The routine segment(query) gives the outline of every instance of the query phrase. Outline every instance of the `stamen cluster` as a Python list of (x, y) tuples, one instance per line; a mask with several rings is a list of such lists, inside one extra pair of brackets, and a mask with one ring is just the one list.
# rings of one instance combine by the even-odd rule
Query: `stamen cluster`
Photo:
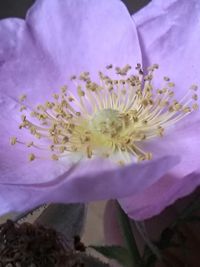
[[(105, 157), (109, 157), (116, 153), (120, 153), (123, 160), (120, 160), (120, 164), (129, 161), (134, 157), (138, 160), (149, 160), (153, 157), (150, 151), (144, 151), (141, 147), (141, 143), (159, 137), (163, 137), (167, 129), (181, 120), (187, 115), (198, 108), (197, 86), (193, 85), (183, 97), (178, 101), (175, 97), (175, 84), (167, 77), (163, 77), (163, 86), (156, 89), (153, 85), (154, 72), (159, 66), (155, 64), (147, 69), (146, 73), (143, 72), (140, 63), (136, 65), (137, 75), (129, 74), (131, 67), (129, 64), (122, 68), (110, 66), (109, 64), (106, 68), (106, 74), (99, 71), (99, 77), (98, 82), (92, 80), (89, 72), (84, 72), (79, 76), (72, 76), (71, 79), (75, 86), (76, 90), (71, 90), (64, 86), (60, 89), (60, 92), (53, 95), (53, 99), (35, 107), (30, 114), (34, 120), (29, 119), (24, 113), (21, 117), (22, 121), (18, 128), (30, 131), (30, 142), (24, 143), (16, 137), (11, 137), (11, 144), (22, 143), (29, 148), (33, 147), (48, 150), (51, 158), (56, 161), (64, 157), (70, 153), (80, 153), (88, 158), (92, 158), (96, 156)], [(26, 111), (27, 107), (25, 103), (27, 100), (25, 94), (20, 98), (21, 104), (20, 112)], [(36, 139), (45, 139), (45, 148), (38, 144)], [(30, 152), (29, 158), (30, 162), (39, 156)], [(116, 77), (116, 80), (110, 77)]]

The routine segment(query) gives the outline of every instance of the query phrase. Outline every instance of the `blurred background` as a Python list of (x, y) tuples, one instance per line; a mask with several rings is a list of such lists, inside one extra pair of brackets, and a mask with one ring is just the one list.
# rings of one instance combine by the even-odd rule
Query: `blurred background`
[[(0, 0), (0, 19), (8, 17), (24, 17), (28, 8), (36, 1), (34, 0)], [(151, 1), (149, 0), (122, 0), (125, 4), (129, 10), (131, 14), (135, 12), (141, 8), (149, 2)]]

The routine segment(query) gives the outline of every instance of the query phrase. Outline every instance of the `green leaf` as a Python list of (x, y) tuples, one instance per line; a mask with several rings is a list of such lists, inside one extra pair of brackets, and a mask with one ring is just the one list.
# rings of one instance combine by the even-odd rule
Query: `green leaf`
[(129, 252), (126, 248), (120, 246), (116, 246), (112, 245), (114, 246), (89, 246), (94, 249), (98, 252), (102, 254), (104, 256), (110, 259), (116, 260), (116, 261), (124, 266), (131, 266), (131, 259)]
[(38, 223), (44, 225), (44, 226), (54, 228), (55, 230), (64, 234), (69, 244), (72, 244), (74, 240), (74, 236), (83, 234), (82, 233), (83, 227), (84, 226), (85, 218), (86, 213), (84, 204), (50, 204), (42, 213), (36, 220), (35, 223)]
[(122, 231), (122, 234), (124, 238), (124, 240), (130, 255), (131, 265), (131, 267), (136, 267), (143, 266), (141, 257), (139, 252), (137, 246), (132, 230), (131, 225), (129, 218), (126, 214), (122, 209), (118, 203), (117, 202), (118, 212), (118, 216)]

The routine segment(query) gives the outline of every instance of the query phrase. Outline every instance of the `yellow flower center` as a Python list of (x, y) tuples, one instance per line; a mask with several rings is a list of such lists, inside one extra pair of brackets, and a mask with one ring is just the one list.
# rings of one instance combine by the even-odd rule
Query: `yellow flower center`
[[(20, 97), (21, 105), (20, 111), (25, 113), (22, 116), (22, 122), (19, 126), (20, 129), (27, 129), (32, 137), (28, 143), (21, 142), (17, 137), (11, 137), (11, 145), (18, 143), (25, 144), (28, 148), (32, 147), (49, 151), (52, 159), (57, 160), (71, 153), (80, 153), (88, 158), (99, 157), (110, 157), (118, 152), (123, 156), (119, 163), (127, 162), (127, 154), (130, 161), (133, 157), (139, 160), (150, 160), (152, 156), (151, 152), (141, 149), (141, 144), (144, 140), (149, 141), (155, 138), (164, 136), (165, 130), (176, 123), (194, 110), (198, 109), (197, 101), (198, 97), (196, 93), (197, 87), (196, 85), (191, 86), (190, 90), (178, 101), (175, 97), (174, 89), (175, 85), (168, 77), (163, 77), (163, 86), (160, 88), (154, 88), (153, 83), (154, 72), (158, 67), (157, 63), (147, 69), (147, 74), (144, 74), (139, 63), (136, 68), (137, 75), (129, 74), (131, 68), (128, 64), (123, 68), (116, 67), (112, 76), (115, 75), (118, 79), (113, 79), (107, 74), (113, 72), (112, 64), (106, 67), (107, 73), (99, 72), (99, 83), (92, 81), (88, 72), (84, 72), (78, 77), (72, 75), (71, 79), (75, 85), (76, 90), (69, 90), (66, 86), (62, 87), (59, 93), (53, 95), (53, 100), (50, 100), (43, 104), (37, 106), (31, 113), (27, 115), (27, 105), (24, 104), (27, 100), (25, 95)], [(30, 161), (37, 159), (38, 155), (30, 153), (29, 158)], [(44, 146), (37, 144), (37, 139), (45, 139)]]
[(123, 126), (123, 121), (122, 116), (121, 116), (119, 111), (118, 110), (110, 109), (104, 109), (94, 114), (94, 115), (91, 121), (91, 128), (95, 133), (95, 131), (100, 134), (103, 135), (105, 135), (106, 138), (113, 138), (122, 130)]

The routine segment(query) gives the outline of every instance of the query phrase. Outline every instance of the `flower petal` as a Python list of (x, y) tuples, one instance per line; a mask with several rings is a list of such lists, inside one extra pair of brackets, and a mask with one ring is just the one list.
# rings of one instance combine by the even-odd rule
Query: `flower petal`
[(39, 45), (44, 48), (45, 52), (51, 56), (52, 62), (56, 64), (59, 72), (65, 77), (68, 70), (76, 73), (83, 70), (88, 71), (95, 72), (106, 65), (110, 63), (122, 65), (127, 63), (136, 64), (140, 59), (140, 49), (137, 37), (136, 29), (126, 8), (121, 1), (115, 0), (108, 1), (88, 0), (83, 0), (73, 1), (74, 0), (63, 1), (53, 0), (43, 1), (38, 0), (28, 14), (27, 19), (27, 23), (31, 28), (32, 34), (39, 39)]
[(167, 130), (163, 137), (157, 138), (151, 141), (143, 143), (144, 148), (152, 153), (154, 157), (161, 157), (166, 154), (175, 155), (179, 155), (182, 161), (170, 171), (170, 174), (180, 178), (193, 172), (199, 168), (200, 162), (200, 153), (199, 149), (200, 145), (200, 140), (199, 136), (200, 128), (200, 119), (194, 122), (192, 118), (193, 114), (191, 114), (185, 119), (181, 122), (176, 125), (171, 129)]
[[(20, 132), (18, 128), (21, 116), (18, 110), (19, 104), (18, 97), (25, 92), (28, 96), (27, 105), (31, 109), (34, 104), (38, 104), (47, 100), (54, 90), (67, 83), (67, 76), (88, 70), (97, 74), (99, 70), (109, 63), (118, 64), (124, 64), (128, 63), (135, 64), (141, 60), (140, 49), (135, 26), (126, 8), (120, 1), (114, 0), (108, 1), (104, 0), (100, 1), (94, 0), (63, 1), (53, 0), (38, 0), (29, 12), (25, 21), (18, 19), (6, 19), (0, 21), (0, 105), (1, 115), (0, 126), (3, 130), (0, 143), (0, 158), (1, 182), (11, 184), (24, 184), (39, 183), (56, 180), (62, 174), (65, 178), (68, 174), (69, 162), (53, 162), (49, 160), (43, 159), (39, 162), (27, 162), (27, 157), (29, 150), (19, 145), (12, 147), (9, 144), (9, 138), (15, 135), (25, 142), (28, 141), (28, 136), (24, 130)], [(14, 203), (19, 196), (19, 202), (24, 198), (23, 193), (18, 194), (13, 191), (15, 196), (11, 202)], [(9, 210), (13, 208), (7, 201), (5, 196), (4, 204), (9, 206)], [(24, 197), (28, 197), (27, 192)], [(34, 199), (33, 202), (40, 201)]]
[[(200, 54), (199, 46), (200, 40), (200, 2), (197, 0), (186, 1), (188, 0), (172, 0), (166, 1), (158, 0), (154, 0), (140, 11), (133, 15), (133, 19), (137, 25), (138, 33), (143, 54), (143, 65), (148, 66), (154, 63), (160, 64), (160, 68), (155, 76), (155, 87), (160, 88), (163, 84), (163, 76), (169, 76), (176, 85), (174, 89), (176, 99), (179, 100), (179, 96), (183, 96), (188, 88), (193, 84), (200, 85), (200, 60), (199, 62)], [(198, 133), (200, 125), (200, 112), (196, 111), (191, 114), (176, 124), (173, 128), (166, 132), (166, 136), (159, 141), (157, 140), (146, 146), (151, 150), (156, 151), (159, 156), (166, 153), (178, 153), (182, 158), (181, 163), (176, 170), (176, 176), (186, 175), (198, 168), (200, 160), (200, 154), (198, 149), (199, 143)]]
[(157, 81), (156, 85), (161, 86), (162, 76), (169, 76), (176, 85), (176, 94), (183, 94), (190, 85), (195, 83), (200, 85), (200, 74), (199, 76), (200, 63), (199, 59), (200, 55), (199, 45), (200, 41), (200, 2), (197, 0), (169, 0), (171, 1), (154, 0), (140, 11), (132, 16), (137, 26), (138, 33), (143, 54), (143, 65), (148, 66), (154, 63), (158, 63), (160, 67), (156, 76)]
[[(39, 183), (36, 179), (36, 183), (31, 182), (28, 184), (23, 181), (20, 184), (20, 170), (17, 169), (16, 173), (8, 171), (7, 176), (8, 180), (0, 183), (0, 198), (1, 206), (0, 213), (4, 213), (13, 210), (22, 211), (43, 203), (54, 202), (85, 202), (95, 200), (123, 197), (130, 195), (134, 195), (149, 186), (156, 181), (180, 160), (176, 157), (167, 156), (162, 158), (139, 164), (134, 164), (124, 167), (117, 167), (109, 161), (99, 159), (95, 160), (81, 161), (70, 169), (53, 180), (45, 183)], [(48, 169), (44, 169), (44, 164), (38, 164), (37, 177), (43, 177), (45, 171), (49, 172)], [(24, 168), (20, 166), (24, 172), (23, 175), (28, 176), (29, 169), (32, 166), (26, 164)], [(15, 175), (16, 182), (10, 179)], [(1, 168), (2, 172), (4, 176), (4, 169)]]
[(200, 184), (200, 169), (196, 173), (192, 173), (180, 179), (173, 176), (167, 175), (151, 186), (142, 192), (137, 195), (130, 197), (120, 199), (120, 204), (127, 214), (132, 218), (136, 220), (143, 220), (151, 217), (158, 214), (166, 207), (174, 203), (178, 199), (188, 195), (194, 191), (196, 187)]
[(141, 54), (135, 26), (126, 8), (120, 1), (116, 0), (107, 1), (87, 0), (69, 1), (47, 0), (38, 0), (29, 11), (25, 22), (18, 19), (5, 19), (0, 22), (0, 39), (4, 41), (0, 43), (0, 87), (2, 92), (16, 98), (23, 93), (27, 93), (30, 98), (32, 103), (44, 101), (52, 94), (53, 90), (58, 89), (65, 84), (70, 76), (85, 71), (90, 71), (95, 74), (109, 63), (123, 65), (129, 63), (134, 65), (141, 60)]

